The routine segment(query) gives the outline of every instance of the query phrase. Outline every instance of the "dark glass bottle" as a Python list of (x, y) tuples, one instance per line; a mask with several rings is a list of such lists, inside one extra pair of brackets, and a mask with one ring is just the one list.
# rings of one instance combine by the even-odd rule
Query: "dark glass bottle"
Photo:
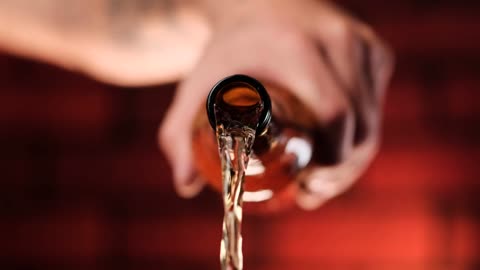
[[(302, 104), (293, 96), (287, 92), (271, 86), (267, 91), (263, 85), (255, 79), (245, 75), (233, 75), (222, 80), (213, 87), (207, 98), (206, 112), (200, 112), (195, 122), (193, 137), (193, 147), (194, 157), (198, 172), (212, 186), (218, 191), (222, 191), (221, 166), (215, 134), (216, 127), (220, 124), (224, 127), (247, 127), (255, 130), (255, 140), (246, 172), (244, 187), (244, 195), (245, 207), (266, 210), (275, 210), (292, 204), (296, 186), (294, 181), (298, 175), (310, 162), (313, 150), (313, 142), (309, 135), (308, 128), (314, 124), (314, 117), (303, 109)], [(249, 206), (248, 202), (262, 203)]]

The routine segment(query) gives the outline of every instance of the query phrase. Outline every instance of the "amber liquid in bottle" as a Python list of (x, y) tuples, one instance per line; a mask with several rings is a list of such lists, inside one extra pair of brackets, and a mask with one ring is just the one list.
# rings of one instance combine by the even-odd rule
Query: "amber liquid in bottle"
[[(207, 114), (200, 114), (194, 129), (193, 143), (195, 158), (199, 172), (213, 187), (222, 192), (224, 207), (224, 215), (220, 257), (222, 269), (243, 269), (241, 226), (243, 211), (243, 201), (252, 202), (252, 208), (262, 208), (269, 210), (281, 207), (283, 202), (291, 202), (292, 182), (299, 170), (305, 167), (310, 160), (312, 151), (310, 138), (292, 125), (288, 125), (288, 117), (284, 117), (287, 121), (281, 122), (272, 121), (272, 106), (269, 94), (257, 80), (244, 75), (234, 75), (223, 80), (214, 86), (207, 99)], [(282, 96), (282, 92), (277, 92), (275, 97), (280, 101), (288, 101), (288, 104), (276, 103), (274, 108), (279, 115), (292, 115), (288, 110), (290, 105), (300, 104), (289, 96)], [(299, 123), (294, 119), (290, 119), (291, 123)], [(216, 133), (212, 135), (212, 127)]]
[(261, 83), (250, 77), (243, 75), (233, 75), (222, 80), (214, 86), (207, 99), (207, 110), (198, 114), (195, 123), (192, 143), (194, 156), (198, 172), (215, 190), (222, 192), (223, 188), (221, 157), (219, 152), (217, 124), (222, 124), (224, 128), (241, 127), (247, 127), (254, 130), (254, 139), (245, 173), (243, 198), (246, 204), (243, 206), (250, 212), (272, 212), (293, 205), (293, 195), (297, 186), (292, 184), (297, 176), (310, 162), (313, 150), (313, 144), (310, 131), (315, 122), (314, 118), (310, 113), (305, 112), (303, 104), (288, 92), (275, 87), (268, 88), (268, 92)]

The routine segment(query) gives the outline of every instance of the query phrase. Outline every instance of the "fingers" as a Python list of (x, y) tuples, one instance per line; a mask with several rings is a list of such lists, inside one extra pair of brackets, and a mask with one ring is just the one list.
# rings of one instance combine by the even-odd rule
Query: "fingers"
[[(306, 210), (311, 210), (320, 206), (325, 202), (341, 193), (349, 187), (357, 178), (361, 172), (360, 166), (368, 164), (368, 160), (365, 150), (361, 150), (366, 144), (359, 147), (353, 147), (355, 126), (355, 121), (354, 112), (351, 108), (347, 108), (340, 117), (333, 119), (328, 125), (324, 125), (321, 130), (324, 134), (314, 134), (315, 146), (313, 160), (313, 164), (297, 176), (297, 183), (299, 187), (296, 196), (297, 205)], [(326, 139), (321, 138), (326, 136)]]
[(343, 138), (349, 140), (344, 144), (350, 144), (352, 150), (346, 158), (337, 163), (329, 164), (318, 162), (299, 177), (299, 191), (297, 195), (297, 204), (304, 209), (314, 209), (333, 197), (337, 196), (347, 189), (364, 171), (374, 156), (377, 148), (381, 109), (381, 104), (386, 86), (392, 72), (393, 61), (390, 52), (369, 28), (362, 24), (339, 16), (328, 18), (329, 24), (319, 24), (316, 35), (317, 41), (322, 45), (319, 49), (329, 70), (337, 85), (349, 98), (349, 112), (353, 114), (354, 121), (350, 123), (354, 128), (354, 139)]
[(322, 53), (325, 61), (329, 68), (331, 75), (342, 89), (349, 96), (351, 105), (355, 113), (356, 121), (355, 142), (356, 146), (369, 136), (375, 136), (378, 131), (378, 127), (381, 103), (383, 99), (385, 89), (392, 72), (393, 62), (392, 54), (388, 48), (375, 34), (368, 26), (349, 17), (338, 10), (332, 10), (319, 18), (313, 33), (314, 37), (321, 46), (319, 49)]
[(195, 70), (192, 74), (179, 84), (173, 101), (167, 113), (159, 130), (159, 143), (167, 158), (172, 168), (174, 184), (175, 189), (180, 196), (188, 198), (197, 195), (201, 190), (205, 183), (196, 173), (195, 166), (192, 156), (192, 135), (195, 116), (203, 106), (208, 92), (221, 75), (213, 70), (200, 68)]
[(172, 174), (174, 181), (174, 187), (176, 191), (181, 197), (188, 198), (192, 197), (199, 193), (204, 184), (202, 180), (195, 177), (194, 164), (192, 163), (191, 152), (190, 131), (188, 124), (188, 118), (182, 118), (181, 112), (175, 109), (175, 106), (172, 106), (159, 130), (159, 143), (172, 168)]
[(172, 168), (174, 186), (177, 193), (182, 197), (189, 198), (198, 194), (202, 189), (205, 183), (196, 173), (192, 152), (192, 129), (196, 115), (204, 104), (208, 92), (218, 78), (215, 72), (204, 72), (208, 69), (198, 69), (193, 72), (191, 76), (184, 81), (180, 83), (173, 101), (167, 113), (159, 130), (159, 143)]
[(299, 187), (296, 198), (297, 205), (303, 209), (308, 210), (316, 209), (330, 199), (337, 196), (342, 193), (352, 185), (364, 171), (376, 153), (377, 148), (377, 144), (372, 141), (370, 141), (355, 148), (349, 156), (342, 163), (332, 166), (315, 166), (304, 172), (300, 177)]
[(374, 88), (379, 94), (378, 98), (382, 98), (389, 80), (392, 76), (394, 60), (394, 55), (391, 49), (386, 42), (382, 40), (379, 36), (375, 34), (373, 30), (368, 26), (363, 23), (357, 21), (355, 24), (355, 28), (361, 38), (362, 37), (365, 42), (370, 48), (371, 73), (373, 78), (372, 78), (375, 83)]

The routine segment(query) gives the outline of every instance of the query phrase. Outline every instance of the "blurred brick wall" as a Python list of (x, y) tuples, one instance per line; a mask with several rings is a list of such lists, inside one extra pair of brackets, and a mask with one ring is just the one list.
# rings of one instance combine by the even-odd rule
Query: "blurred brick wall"
[[(174, 85), (128, 90), (101, 84), (81, 76), (49, 66), (1, 54), (0, 59), (0, 269), (217, 269), (222, 209), (218, 195), (208, 190), (193, 200), (181, 200), (174, 195), (167, 164), (155, 144), (156, 129), (172, 97)], [(480, 169), (480, 91), (480, 22), (477, 1), (356, 1), (340, 1), (355, 14), (371, 24), (392, 44), (397, 53), (397, 71), (387, 99), (382, 151), (366, 175), (353, 189), (315, 212), (294, 211), (268, 217), (246, 216), (244, 225), (245, 269), (480, 269)]]

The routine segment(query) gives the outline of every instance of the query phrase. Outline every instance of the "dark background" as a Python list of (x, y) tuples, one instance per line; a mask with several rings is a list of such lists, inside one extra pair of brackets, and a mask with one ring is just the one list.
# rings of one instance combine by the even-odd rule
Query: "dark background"
[[(102, 84), (82, 76), (47, 65), (0, 54), (0, 269), (217, 269), (222, 210), (218, 195), (208, 190), (193, 200), (181, 200), (174, 194), (167, 163), (156, 147), (156, 130), (172, 97), (174, 85), (136, 89), (125, 89)], [(246, 216), (244, 227), (245, 269), (480, 269), (480, 169), (480, 91), (480, 5), (478, 1), (352, 1), (340, 1), (347, 9), (372, 25), (396, 49), (397, 69), (386, 101), (383, 144), (380, 154), (365, 176), (348, 192), (314, 212), (291, 211), (271, 216)]]

